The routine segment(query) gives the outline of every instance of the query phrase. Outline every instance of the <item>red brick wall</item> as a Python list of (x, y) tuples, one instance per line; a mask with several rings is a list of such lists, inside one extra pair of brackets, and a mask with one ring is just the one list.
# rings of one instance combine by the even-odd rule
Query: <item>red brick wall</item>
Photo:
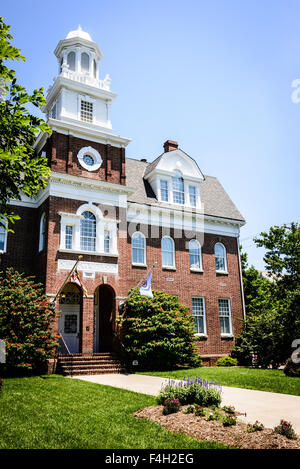
[[(66, 135), (54, 132), (47, 141), (46, 146), (40, 151), (45, 151), (47, 156), (49, 165), (52, 171), (60, 172), (91, 179), (96, 179), (118, 184), (126, 185), (125, 170), (125, 149), (86, 140), (70, 135)], [(77, 155), (81, 148), (91, 146), (99, 152), (103, 160), (99, 169), (95, 171), (88, 171), (83, 168), (78, 161)]]

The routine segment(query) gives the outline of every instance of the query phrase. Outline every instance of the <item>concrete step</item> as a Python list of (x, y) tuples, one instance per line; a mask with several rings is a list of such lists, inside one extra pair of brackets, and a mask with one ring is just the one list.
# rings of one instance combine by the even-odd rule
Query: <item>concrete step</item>
[(83, 356), (79, 354), (67, 355), (59, 356), (59, 364), (62, 374), (67, 375), (99, 374), (110, 373), (119, 373), (125, 370), (123, 365), (117, 358), (116, 354), (108, 352), (105, 352), (97, 354), (92, 354), (87, 356)]

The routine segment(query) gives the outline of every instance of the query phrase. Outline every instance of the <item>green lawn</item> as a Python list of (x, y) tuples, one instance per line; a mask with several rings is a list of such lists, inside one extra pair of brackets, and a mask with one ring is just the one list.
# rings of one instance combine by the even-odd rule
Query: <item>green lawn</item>
[(197, 441), (182, 434), (177, 434), (166, 431), (159, 425), (148, 420), (134, 418), (131, 414), (141, 408), (155, 404), (155, 398), (141, 394), (115, 388), (63, 377), (56, 375), (46, 377), (33, 377), (5, 379), (0, 398), (0, 449), (182, 449), (209, 449), (226, 448), (220, 444)]
[(264, 369), (257, 369), (238, 367), (202, 367), (198, 368), (172, 371), (150, 372), (141, 372), (141, 374), (168, 377), (175, 379), (181, 379), (188, 376), (193, 377), (197, 376), (212, 381), (216, 381), (222, 385), (227, 386), (251, 389), (267, 391), (278, 393), (290, 394), (295, 395), (300, 395), (300, 378), (290, 377), (285, 376), (282, 370)]

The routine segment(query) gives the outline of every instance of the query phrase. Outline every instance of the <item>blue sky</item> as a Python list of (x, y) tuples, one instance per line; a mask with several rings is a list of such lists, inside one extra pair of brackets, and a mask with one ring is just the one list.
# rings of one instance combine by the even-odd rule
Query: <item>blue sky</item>
[(300, 2), (289, 0), (179, 0), (85, 0), (67, 0), (44, 2), (37, 0), (16, 0), (2, 5), (1, 13), (6, 23), (10, 24), (15, 46), (20, 47), (27, 62), (14, 65), (20, 83), (30, 90), (41, 87), (48, 88), (57, 72), (57, 63), (53, 52), (58, 42), (80, 24), (98, 44), (104, 56), (100, 65), (100, 79), (109, 73), (112, 80), (111, 89), (119, 95), (112, 107), (111, 119), (114, 129), (121, 135), (133, 139), (127, 149), (127, 156), (137, 158), (145, 157), (150, 161), (160, 154), (166, 139), (178, 140), (180, 148), (196, 159), (203, 173), (217, 177), (248, 222), (241, 230), (242, 243), (248, 253), (250, 263), (263, 270), (263, 250), (253, 246), (252, 236), (272, 226), (299, 220), (299, 152), (300, 104), (293, 103), (291, 82), (300, 77)]

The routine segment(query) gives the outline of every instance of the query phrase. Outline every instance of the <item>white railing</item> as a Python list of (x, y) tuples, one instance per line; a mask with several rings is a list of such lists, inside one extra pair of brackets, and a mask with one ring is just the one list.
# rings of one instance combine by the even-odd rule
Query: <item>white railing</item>
[(110, 91), (110, 86), (111, 80), (108, 74), (106, 76), (104, 80), (99, 80), (91, 75), (89, 72), (81, 73), (68, 70), (67, 68), (63, 67), (63, 69), (60, 75), (60, 76), (85, 84), (98, 88), (108, 91)]

